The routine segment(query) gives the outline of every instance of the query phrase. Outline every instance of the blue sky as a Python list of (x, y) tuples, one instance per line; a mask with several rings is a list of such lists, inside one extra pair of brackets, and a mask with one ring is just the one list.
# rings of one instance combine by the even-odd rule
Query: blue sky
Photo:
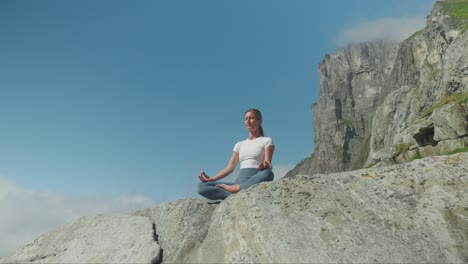
[[(250, 107), (263, 111), (265, 134), (273, 138), (276, 148), (273, 162), (278, 177), (313, 152), (312, 104), (318, 100), (319, 90), (317, 67), (325, 55), (348, 43), (382, 37), (402, 39), (423, 26), (434, 0), (349, 0), (314, 1), (310, 0), (255, 0), (226, 1), (222, 0), (128, 1), (105, 0), (95, 1), (18, 1), (2, 0), (0, 6), (0, 208), (12, 210), (12, 200), (19, 206), (27, 206), (34, 199), (35, 207), (57, 212), (69, 211), (67, 221), (84, 214), (116, 211), (155, 204), (160, 202), (196, 196), (197, 175), (203, 171), (212, 176), (226, 165), (235, 143), (248, 137), (243, 122), (243, 112)], [(22, 212), (14, 211), (8, 221), (0, 222), (0, 230), (13, 230)], [(60, 223), (58, 219), (50, 224), (46, 218), (42, 227), (25, 235), (23, 239)], [(13, 239), (0, 245), (0, 255), (15, 243), (20, 243)]]

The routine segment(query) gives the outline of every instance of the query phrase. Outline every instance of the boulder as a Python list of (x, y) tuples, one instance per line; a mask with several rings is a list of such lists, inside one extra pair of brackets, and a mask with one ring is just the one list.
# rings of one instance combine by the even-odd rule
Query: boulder
[(199, 248), (206, 236), (211, 222), (211, 217), (218, 204), (212, 204), (203, 199), (184, 199), (165, 203), (158, 207), (141, 210), (134, 213), (136, 215), (145, 216), (155, 223), (155, 228), (158, 240), (163, 250), (163, 254), (162, 258), (165, 263), (186, 263), (193, 262)]
[(263, 183), (228, 198), (214, 211), (208, 233), (194, 261), (200, 263), (334, 263), (338, 262), (355, 263), (428, 263), (455, 263), (468, 261), (468, 176), (468, 153), (456, 155), (432, 157), (410, 163), (372, 169), (324, 175), (299, 175), (270, 183)]
[(44, 234), (29, 244), (2, 259), (0, 257), (0, 263), (154, 263), (158, 262), (160, 255), (160, 247), (155, 240), (153, 228), (153, 224), (148, 218), (140, 216), (122, 215), (115, 215), (109, 216), (100, 215), (93, 217), (83, 217), (70, 224), (61, 227), (51, 232)]
[(434, 124), (434, 141), (452, 140), (460, 138), (468, 135), (468, 125), (466, 119), (467, 113), (463, 112), (463, 108), (458, 104), (449, 104), (434, 110), (432, 117)]
[(463, 147), (468, 147), (468, 137), (463, 137), (465, 138), (454, 139), (456, 140), (447, 140), (439, 142), (438, 146), (437, 146), (440, 151), (438, 152), (444, 153), (444, 154), (456, 149), (465, 148)]

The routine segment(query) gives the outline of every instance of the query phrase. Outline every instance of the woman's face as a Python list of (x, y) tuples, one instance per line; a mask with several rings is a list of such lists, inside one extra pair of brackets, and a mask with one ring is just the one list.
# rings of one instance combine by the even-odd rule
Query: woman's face
[(250, 111), (246, 113), (244, 117), (245, 119), (245, 125), (247, 129), (247, 130), (252, 131), (257, 130), (261, 124), (261, 121), (257, 119), (257, 117)]

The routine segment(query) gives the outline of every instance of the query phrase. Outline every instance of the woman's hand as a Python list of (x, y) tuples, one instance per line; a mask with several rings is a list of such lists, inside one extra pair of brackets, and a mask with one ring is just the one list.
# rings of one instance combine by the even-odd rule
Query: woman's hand
[(205, 174), (205, 172), (201, 172), (201, 174), (197, 177), (203, 182), (215, 181), (214, 179)]
[(260, 164), (260, 165), (258, 169), (261, 171), (262, 171), (266, 169), (272, 169), (272, 167), (271, 163), (265, 160)]

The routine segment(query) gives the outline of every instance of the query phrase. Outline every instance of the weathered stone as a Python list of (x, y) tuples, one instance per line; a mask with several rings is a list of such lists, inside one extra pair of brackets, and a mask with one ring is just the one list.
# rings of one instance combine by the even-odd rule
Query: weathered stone
[(29, 244), (7, 256), (4, 258), (0, 258), (0, 263), (23, 263), (27, 262), (34, 263), (156, 263), (159, 259), (160, 248), (154, 238), (153, 225), (148, 218), (140, 216), (120, 215), (107, 216), (99, 215), (94, 217), (83, 217), (70, 224), (61, 227), (56, 230), (41, 236)]
[(443, 154), (447, 153), (456, 149), (463, 148), (468, 146), (468, 137), (464, 137), (466, 138), (457, 138), (459, 139), (441, 141), (437, 146), (439, 150), (438, 152)]
[(440, 153), (440, 151), (437, 147), (429, 146), (424, 146), (426, 147), (421, 147), (419, 148), (419, 152), (422, 158), (423, 157), (429, 157), (439, 155), (444, 153)]
[(415, 159), (420, 156), (419, 149), (414, 149), (416, 150), (410, 150), (403, 153), (394, 158), (394, 160), (398, 163), (403, 163), (411, 161)]
[[(468, 156), (468, 152), (454, 155), (430, 157), (404, 164), (346, 172), (308, 176), (298, 175), (267, 183), (261, 183), (229, 197), (218, 205), (212, 205), (201, 199), (185, 199), (164, 204), (158, 207), (139, 211), (129, 216), (84, 218), (41, 237), (1, 262), (54, 262), (58, 263), (99, 262), (116, 262), (137, 263), (148, 262), (156, 256), (159, 248), (152, 237), (163, 245), (160, 259), (164, 263), (369, 263), (461, 263), (468, 260)], [(148, 242), (148, 247), (140, 245), (138, 238)], [(156, 233), (148, 226), (154, 221), (156, 225)]]
[(200, 249), (196, 262), (211, 263), (253, 262), (258, 263), (327, 263), (331, 262), (366, 263), (374, 262), (385, 263), (414, 263), (427, 262), (450, 263), (468, 261), (468, 193), (465, 189), (468, 185), (468, 153), (459, 155), (435, 157), (395, 166), (325, 175), (299, 176), (267, 184), (260, 184), (247, 191), (239, 193), (220, 204), (213, 214), (210, 229)]
[(211, 215), (218, 204), (208, 204), (206, 200), (196, 199), (185, 199), (167, 203), (155, 208), (150, 208), (135, 212), (135, 215), (145, 216), (152, 220), (155, 224), (156, 232), (163, 254), (162, 258), (165, 263), (187, 263), (194, 262), (195, 255), (198, 254), (198, 250), (208, 231), (211, 221)]
[(439, 141), (447, 140), (451, 140), (466, 136), (468, 129), (468, 124), (466, 120), (467, 113), (464, 112), (459, 104), (449, 104), (434, 110), (432, 117), (434, 124), (434, 140)]

